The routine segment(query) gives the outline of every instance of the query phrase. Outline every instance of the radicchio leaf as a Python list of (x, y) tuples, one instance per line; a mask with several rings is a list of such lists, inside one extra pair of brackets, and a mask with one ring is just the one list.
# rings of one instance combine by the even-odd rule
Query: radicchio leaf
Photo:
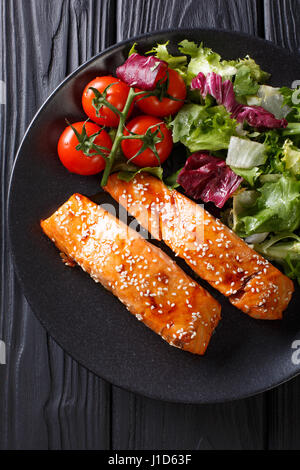
[(234, 119), (241, 123), (245, 121), (251, 126), (260, 129), (284, 128), (288, 125), (286, 119), (276, 119), (274, 115), (260, 106), (249, 106), (241, 104), (236, 101), (234, 92), (233, 83), (229, 80), (222, 82), (222, 77), (214, 72), (210, 72), (206, 76), (201, 72), (192, 80), (191, 87), (193, 89), (199, 89), (202, 97), (205, 98), (208, 94), (215, 98), (218, 104), (224, 106)]
[(285, 128), (288, 123), (285, 119), (278, 119), (271, 113), (260, 106), (254, 106), (240, 105), (233, 111), (231, 116), (239, 122), (247, 121), (250, 126), (260, 129), (269, 128), (269, 129), (276, 128)]
[(187, 195), (197, 199), (201, 199), (205, 202), (213, 202), (217, 207), (222, 208), (225, 203), (239, 186), (243, 180), (240, 176), (236, 175), (224, 161), (209, 154), (204, 152), (196, 152), (188, 158), (184, 167), (179, 174), (177, 181), (184, 189)]
[(122, 65), (117, 68), (116, 73), (117, 77), (124, 81), (128, 85), (132, 87), (136, 87), (142, 90), (146, 91), (154, 89), (158, 81), (166, 75), (168, 64), (165, 62), (152, 56), (146, 57), (133, 52), (129, 57)]
[(232, 81), (228, 80), (222, 82), (222, 76), (212, 72), (208, 73), (206, 77), (201, 71), (191, 82), (191, 89), (199, 89), (201, 94), (204, 99), (208, 94), (215, 98), (219, 105), (224, 105), (226, 109), (230, 114), (237, 104), (235, 97)]

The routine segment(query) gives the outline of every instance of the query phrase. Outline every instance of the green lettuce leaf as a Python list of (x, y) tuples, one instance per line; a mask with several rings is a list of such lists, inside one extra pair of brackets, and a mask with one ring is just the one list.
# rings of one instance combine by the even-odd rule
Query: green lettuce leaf
[(118, 179), (128, 182), (132, 180), (136, 175), (142, 172), (146, 172), (151, 174), (156, 177), (162, 180), (163, 172), (163, 171), (162, 167), (158, 166), (159, 167), (146, 167), (140, 168), (130, 163), (129, 164), (125, 163), (118, 163), (118, 164), (114, 166), (114, 172), (118, 172)]
[(259, 252), (271, 261), (279, 263), (284, 269), (286, 275), (293, 279), (297, 279), (300, 285), (300, 237), (294, 233), (285, 232), (278, 235), (273, 235), (263, 242), (254, 245), (254, 249)]
[(256, 96), (247, 96), (247, 105), (256, 105), (261, 106), (265, 109), (273, 114), (277, 119), (281, 119), (286, 117), (290, 113), (291, 109), (290, 107), (284, 104), (284, 98), (280, 91), (280, 88), (273, 87), (268, 85), (260, 85)]
[(288, 255), (289, 253), (291, 258), (300, 261), (300, 237), (294, 233), (288, 232), (284, 232), (277, 235), (272, 235), (266, 240), (261, 243), (255, 245), (255, 249), (271, 260), (281, 263), (283, 263)]
[(154, 55), (161, 60), (163, 60), (169, 64), (170, 68), (175, 68), (179, 66), (185, 66), (187, 63), (187, 57), (186, 55), (182, 55), (174, 56), (169, 53), (168, 48), (169, 41), (165, 42), (167, 43), (162, 44), (158, 44), (151, 49), (151, 50), (146, 53)]
[(184, 40), (179, 43), (178, 47), (181, 53), (185, 55), (189, 55), (191, 58), (187, 68), (187, 78), (188, 84), (200, 72), (204, 73), (205, 75), (210, 72), (215, 72), (225, 78), (230, 78), (236, 74), (237, 70), (235, 66), (236, 61), (231, 61), (221, 60), (220, 55), (216, 53), (209, 48), (204, 47), (202, 43), (198, 46), (195, 42)]
[(297, 279), (298, 284), (300, 285), (300, 262), (297, 258), (297, 260), (293, 259), (290, 255), (290, 253), (289, 252), (287, 256), (285, 259), (284, 270), (286, 275), (292, 279)]
[[(257, 94), (260, 88), (260, 84), (264, 83), (270, 78), (270, 74), (262, 70), (258, 64), (250, 57), (246, 56), (245, 58), (240, 60), (236, 62), (235, 66), (237, 70), (234, 81), (234, 90), (238, 99), (244, 96), (255, 95)], [(251, 104), (257, 104), (256, 102)]]
[(169, 189), (174, 189), (180, 186), (180, 185), (177, 181), (178, 176), (181, 171), (183, 167), (181, 167), (176, 171), (174, 172), (164, 179), (164, 183), (166, 184)]
[(231, 168), (235, 173), (243, 178), (251, 187), (255, 186), (255, 184), (260, 175), (261, 175), (262, 171), (259, 167), (254, 167), (249, 169), (239, 168), (231, 166)]
[(208, 47), (204, 47), (202, 43), (198, 46), (195, 42), (184, 40), (179, 43), (178, 48), (182, 54), (190, 56), (190, 61), (187, 68), (187, 82), (190, 83), (193, 78), (200, 72), (206, 74), (210, 72), (214, 72), (220, 75), (225, 79), (232, 80), (235, 75), (234, 86), (234, 91), (238, 97), (249, 95), (253, 95), (257, 93), (260, 83), (264, 83), (270, 76), (267, 72), (263, 71), (257, 63), (247, 55), (244, 59), (232, 60), (221, 60), (221, 56)]
[(297, 147), (300, 147), (300, 85), (296, 88), (291, 89), (287, 87), (283, 87), (279, 90), (284, 99), (284, 105), (288, 106), (292, 110), (285, 116), (288, 122), (288, 126), (282, 131), (282, 136), (284, 137), (288, 136)]
[(262, 174), (259, 179), (262, 184), (266, 183), (267, 182), (278, 182), (281, 177), (281, 175), (277, 173), (273, 174), (272, 173), (268, 173), (266, 174)]
[(256, 166), (262, 165), (266, 162), (267, 156), (266, 151), (267, 149), (264, 144), (263, 144), (249, 140), (249, 139), (232, 136), (230, 140), (226, 161), (227, 165), (240, 168), (246, 169), (250, 169)]
[(169, 53), (168, 48), (169, 41), (165, 42), (167, 43), (162, 44), (158, 44), (145, 54), (151, 54), (155, 56), (159, 59), (167, 62), (169, 67), (177, 71), (181, 75), (183, 79), (187, 79), (187, 55), (182, 55), (174, 56)]
[(139, 53), (138, 52), (136, 48), (137, 44), (138, 43), (134, 42), (130, 50), (129, 49), (128, 57), (131, 57), (129, 56), (135, 53)]
[(259, 86), (258, 82), (252, 78), (251, 69), (246, 65), (242, 65), (244, 66), (239, 67), (235, 76), (234, 85), (234, 91), (237, 97), (245, 96), (250, 95), (254, 95), (258, 92)]
[[(259, 135), (254, 137), (255, 140), (259, 142), (264, 144), (266, 151), (267, 159), (265, 164), (261, 167), (263, 175), (274, 174), (278, 173), (282, 174), (286, 172), (285, 165), (283, 161), (283, 151), (282, 147), (285, 140), (281, 133), (276, 130), (272, 129), (265, 132), (259, 133)], [(247, 137), (251, 137), (250, 133)]]
[(282, 175), (277, 181), (264, 183), (256, 192), (256, 198), (252, 199), (251, 204), (245, 205), (236, 212), (234, 229), (240, 236), (245, 237), (255, 233), (268, 232), (293, 231), (297, 229), (300, 225), (300, 182), (293, 177)]
[(282, 131), (282, 135), (286, 137), (288, 136), (297, 147), (300, 147), (300, 85), (299, 87), (291, 89), (287, 87), (282, 87), (280, 90), (281, 95), (282, 93), (284, 105), (288, 106), (292, 110), (287, 114), (286, 118), (288, 122), (288, 126)]
[(231, 227), (235, 232), (238, 232), (240, 223), (240, 218), (246, 213), (254, 207), (259, 196), (258, 192), (254, 190), (246, 190), (239, 192), (233, 196), (232, 224)]
[(188, 104), (183, 106), (174, 119), (170, 124), (173, 131), (173, 141), (183, 143), (192, 152), (200, 150), (206, 150), (215, 151), (228, 148), (231, 136), (236, 134), (236, 128), (237, 124), (235, 120), (231, 119), (224, 106), (218, 106), (208, 107), (195, 104)]
[(244, 69), (245, 66), (249, 69), (250, 77), (252, 80), (258, 83), (264, 83), (270, 78), (270, 74), (267, 72), (262, 70), (258, 64), (249, 56), (247, 56), (243, 59), (239, 59), (234, 66), (238, 69), (236, 70)]
[(287, 139), (284, 144), (283, 147), (283, 161), (285, 162), (285, 166), (287, 170), (288, 170), (293, 174), (297, 176), (300, 175), (300, 149), (294, 146), (291, 140)]
[(299, 122), (300, 120), (300, 87), (293, 89), (286, 87), (282, 87), (281, 89), (280, 87), (280, 92), (283, 97), (283, 101), (284, 105), (287, 105), (290, 109), (291, 107), (291, 111), (288, 115), (287, 118), (289, 122)]

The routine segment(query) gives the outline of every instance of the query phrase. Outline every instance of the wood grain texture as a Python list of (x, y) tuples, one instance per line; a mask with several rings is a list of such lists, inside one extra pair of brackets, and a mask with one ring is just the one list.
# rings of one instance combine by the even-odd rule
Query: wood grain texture
[(264, 445), (265, 434), (264, 417), (264, 405), (262, 396), (231, 403), (203, 406), (183, 405), (164, 403), (142, 397), (114, 388), (112, 407), (113, 411), (112, 443), (113, 449), (126, 449), (189, 450), (250, 449), (262, 449)]
[(299, 437), (300, 408), (298, 402), (300, 378), (266, 394), (237, 402), (210, 406), (199, 406), (168, 404), (149, 399), (112, 387), (77, 364), (48, 336), (33, 314), (22, 294), (14, 274), (5, 223), (8, 183), (16, 151), (27, 126), (38, 107), (63, 78), (87, 59), (115, 42), (143, 32), (166, 28), (186, 27), (223, 28), (264, 36), (297, 52), (300, 21), (300, 2), (296, 0), (285, 1), (279, 0), (165, 0), (0, 0), (1, 39), (0, 50), (0, 79), (7, 83), (7, 105), (0, 105), (1, 221), (1, 293), (0, 338), (5, 340), (7, 347), (7, 366), (0, 366), (0, 449), (13, 449), (223, 449), (300, 448)]
[(299, 0), (264, 0), (265, 35), (266, 39), (270, 40), (281, 46), (291, 50), (296, 53), (299, 53), (300, 49), (300, 33), (299, 29), (300, 21), (300, 4)]
[[(78, 365), (59, 348), (48, 336), (32, 313), (23, 296), (14, 275), (11, 258), (8, 248), (6, 225), (2, 224), (1, 264), (1, 305), (0, 338), (5, 340), (8, 354), (6, 366), (0, 366), (2, 375), (0, 413), (0, 447), (17, 449), (74, 448), (108, 448), (110, 439), (110, 386)], [(114, 1), (96, 2), (92, 0), (6, 0), (1, 2), (2, 39), (1, 44), (1, 74), (7, 85), (7, 103), (1, 110), (1, 175), (1, 199), (2, 221), (5, 221), (8, 183), (16, 151), (27, 126), (39, 106), (64, 77), (86, 60), (115, 41), (114, 23), (108, 20), (115, 7)]]
[(259, 34), (261, 27), (261, 10), (259, 2), (252, 0), (215, 0), (211, 1), (201, 0), (157, 0), (153, 1), (149, 0), (117, 0), (117, 41), (121, 40), (146, 32), (169, 28), (187, 28), (191, 27), (229, 29), (229, 30), (240, 31), (252, 34)]

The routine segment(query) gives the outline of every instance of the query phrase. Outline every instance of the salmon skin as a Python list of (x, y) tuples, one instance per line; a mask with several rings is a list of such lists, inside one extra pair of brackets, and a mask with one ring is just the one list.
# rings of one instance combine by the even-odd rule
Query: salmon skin
[(148, 242), (135, 231), (96, 204), (80, 194), (75, 194), (49, 218), (41, 222), (42, 229), (62, 253), (65, 261), (70, 265), (75, 262), (95, 280), (113, 293), (127, 308), (132, 313), (171, 345), (196, 354), (204, 354), (212, 334), (220, 319), (220, 305), (209, 293), (195, 282), (186, 274), (161, 250)]
[(200, 276), (229, 299), (232, 304), (249, 315), (258, 319), (282, 319), (282, 313), (287, 307), (291, 298), (294, 288), (293, 282), (265, 259), (253, 250), (241, 239), (227, 227), (197, 204), (175, 190), (170, 190), (158, 179), (146, 173), (139, 174), (130, 182), (120, 181), (116, 173), (111, 175), (105, 188), (109, 193), (137, 219), (140, 224), (146, 228), (153, 237), (162, 240)]

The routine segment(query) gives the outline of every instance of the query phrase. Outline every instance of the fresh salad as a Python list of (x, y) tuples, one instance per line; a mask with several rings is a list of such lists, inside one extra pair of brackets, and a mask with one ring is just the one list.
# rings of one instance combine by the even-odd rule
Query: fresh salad
[(59, 140), (57, 153), (68, 171), (83, 175), (90, 175), (102, 172), (101, 185), (105, 186), (111, 172), (118, 172), (118, 179), (129, 181), (139, 172), (148, 172), (161, 179), (171, 188), (178, 188), (197, 201), (214, 204), (223, 222), (266, 258), (279, 264), (290, 278), (300, 280), (300, 88), (275, 88), (267, 84), (270, 76), (250, 57), (233, 60), (222, 60), (219, 54), (202, 45), (184, 39), (177, 46), (176, 55), (169, 54), (169, 43), (158, 44), (145, 54), (139, 54), (137, 43), (130, 49), (128, 58), (116, 71), (116, 76), (100, 76), (88, 83), (82, 94), (82, 105), (88, 120), (67, 125)]

